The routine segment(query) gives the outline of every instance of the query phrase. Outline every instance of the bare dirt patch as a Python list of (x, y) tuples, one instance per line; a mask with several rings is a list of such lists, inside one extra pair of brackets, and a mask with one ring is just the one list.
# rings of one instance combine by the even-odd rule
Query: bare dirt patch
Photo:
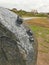
[(31, 25), (36, 25), (45, 27), (49, 27), (49, 22), (48, 18), (35, 18), (37, 19), (33, 18), (35, 19), (30, 20), (24, 23)]
[(37, 61), (37, 65), (49, 65), (49, 43), (45, 43), (43, 39), (44, 38), (39, 37), (38, 40), (38, 56)]

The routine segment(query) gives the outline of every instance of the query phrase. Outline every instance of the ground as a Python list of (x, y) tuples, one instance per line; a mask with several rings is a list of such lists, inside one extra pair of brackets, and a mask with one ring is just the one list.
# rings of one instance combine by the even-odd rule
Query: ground
[(23, 22), (26, 24), (30, 27), (32, 31), (34, 31), (35, 34), (38, 42), (38, 54), (37, 61), (37, 65), (49, 65), (49, 18), (44, 17), (42, 18), (35, 18), (26, 22)]

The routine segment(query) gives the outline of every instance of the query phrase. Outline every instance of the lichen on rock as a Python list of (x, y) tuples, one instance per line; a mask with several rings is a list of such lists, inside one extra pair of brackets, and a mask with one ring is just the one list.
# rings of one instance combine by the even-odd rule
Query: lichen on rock
[[(36, 61), (37, 52), (36, 54), (37, 50), (37, 45), (33, 36), (32, 35), (33, 33), (28, 33), (27, 30), (22, 23), (23, 23), (23, 21), (20, 16), (20, 20), (18, 17), (19, 16), (5, 8), (1, 7), (0, 8), (0, 65), (35, 65)], [(30, 35), (28, 34), (32, 34)]]

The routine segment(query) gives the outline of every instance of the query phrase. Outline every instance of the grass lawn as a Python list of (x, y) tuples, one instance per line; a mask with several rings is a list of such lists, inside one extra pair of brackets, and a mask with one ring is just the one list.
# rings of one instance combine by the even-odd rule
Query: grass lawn
[(30, 28), (33, 32), (34, 31), (35, 34), (38, 42), (38, 52), (37, 65), (44, 65), (42, 64), (47, 65), (49, 65), (49, 24), (48, 19), (44, 18), (46, 19), (40, 18), (42, 19), (35, 19), (25, 22)]
[[(39, 26), (33, 25), (31, 25), (29, 26), (32, 31), (34, 31), (35, 34), (38, 41), (38, 60), (37, 64), (40, 65), (41, 65), (42, 62), (42, 65), (43, 65), (44, 62), (44, 64), (45, 65), (45, 64), (48, 65), (49, 64), (49, 28), (47, 28)], [(40, 60), (40, 61), (39, 62), (39, 60)], [(45, 63), (45, 61), (46, 61), (46, 62)], [(47, 64), (47, 63), (48, 63), (48, 64)]]

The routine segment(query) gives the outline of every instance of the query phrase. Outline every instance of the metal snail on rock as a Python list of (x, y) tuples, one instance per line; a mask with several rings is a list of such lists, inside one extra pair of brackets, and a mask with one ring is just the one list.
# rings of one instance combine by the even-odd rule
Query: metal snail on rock
[(37, 57), (37, 45), (38, 47), (36, 39), (35, 40), (33, 32), (29, 29), (26, 28), (22, 23), (23, 23), (23, 19), (14, 13), (10, 11), (6, 8), (0, 7), (0, 65), (36, 65)]

